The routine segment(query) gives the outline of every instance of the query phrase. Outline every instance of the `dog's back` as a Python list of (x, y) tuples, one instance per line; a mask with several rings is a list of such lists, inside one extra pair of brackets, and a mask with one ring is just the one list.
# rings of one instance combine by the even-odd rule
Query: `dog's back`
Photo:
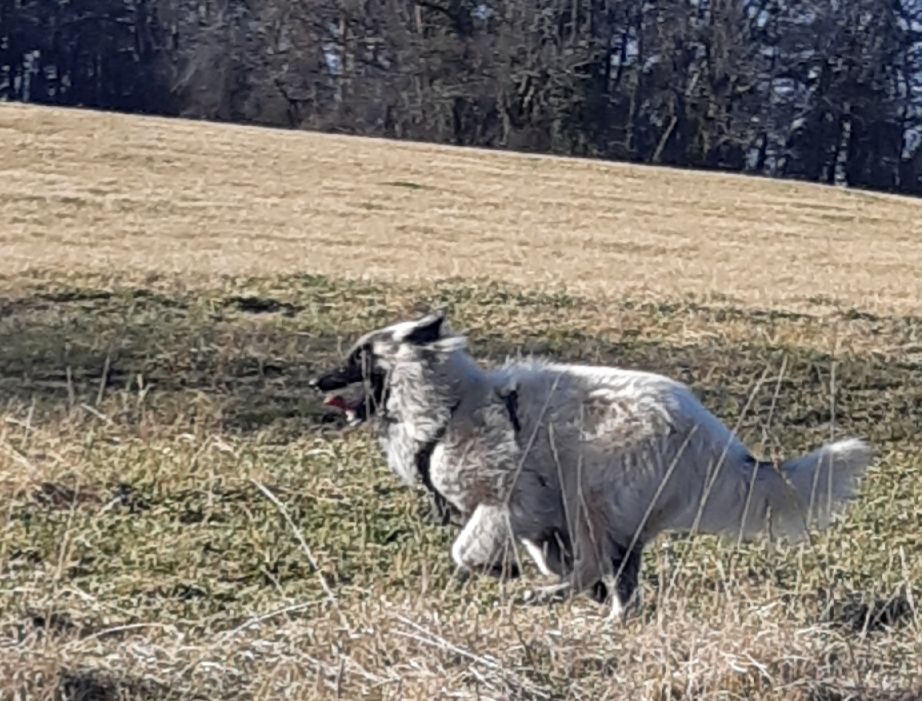
[[(512, 506), (523, 514), (542, 512), (550, 522), (548, 486), (536, 491), (533, 484), (556, 486), (561, 516), (575, 549), (582, 547), (585, 573), (575, 575), (589, 583), (610, 567), (607, 561), (648, 542), (664, 530), (693, 531), (748, 538), (770, 531), (799, 539), (812, 521), (824, 528), (831, 514), (851, 496), (869, 461), (869, 451), (861, 441), (843, 441), (825, 446), (807, 456), (788, 461), (779, 468), (756, 461), (735, 434), (702, 405), (686, 385), (654, 373), (603, 367), (527, 362), (508, 366), (495, 373), (497, 383), (516, 392), (519, 415), (520, 477), (526, 477), (511, 498)], [(541, 494), (541, 508), (531, 501), (531, 494)]]

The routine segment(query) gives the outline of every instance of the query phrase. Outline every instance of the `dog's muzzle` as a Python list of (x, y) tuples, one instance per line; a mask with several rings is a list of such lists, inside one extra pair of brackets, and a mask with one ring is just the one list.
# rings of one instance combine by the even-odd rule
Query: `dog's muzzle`
[(358, 392), (355, 398), (349, 399), (335, 392), (363, 381), (362, 373), (355, 368), (349, 366), (327, 372), (308, 381), (310, 387), (325, 394), (323, 403), (338, 410), (344, 414), (349, 426), (357, 426), (365, 422), (373, 412), (370, 406), (370, 402), (375, 400), (362, 389)]

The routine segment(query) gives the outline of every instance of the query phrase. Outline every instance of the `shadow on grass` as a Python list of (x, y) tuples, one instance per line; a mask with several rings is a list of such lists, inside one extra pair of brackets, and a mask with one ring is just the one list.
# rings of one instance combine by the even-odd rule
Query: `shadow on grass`
[(308, 382), (314, 371), (337, 355), (339, 335), (314, 323), (302, 328), (298, 304), (253, 295), (206, 298), (172, 297), (139, 289), (117, 291), (79, 290), (37, 294), (14, 300), (0, 298), (0, 394), (9, 404), (34, 405), (39, 409), (58, 409), (82, 404), (94, 406), (113, 393), (136, 398), (177, 396), (182, 403), (194, 396), (204, 397), (219, 410), (222, 428), (232, 431), (255, 431), (285, 419), (308, 429), (336, 419), (322, 406)]
[(852, 689), (845, 689), (824, 684), (818, 684), (806, 697), (806, 701), (920, 701), (922, 697), (922, 687), (915, 690), (896, 690), (868, 689), (857, 692)]
[[(66, 670), (61, 676), (58, 687), (58, 698), (74, 701), (121, 701), (127, 699), (138, 700), (175, 698), (164, 685), (149, 679), (140, 679), (108, 671), (89, 669)], [(192, 698), (203, 699), (206, 697), (198, 696)]]
[(828, 592), (825, 597), (827, 600), (823, 608), (821, 620), (848, 631), (861, 634), (872, 634), (882, 632), (911, 623), (915, 614), (909, 592), (900, 592), (886, 598), (854, 591), (835, 596)]
[[(255, 293), (250, 289), (207, 293), (170, 295), (141, 288), (36, 290), (31, 296), (0, 301), (0, 395), (10, 403), (41, 408), (64, 408), (82, 403), (93, 406), (106, 395), (175, 397), (174, 412), (181, 417), (196, 397), (204, 398), (224, 430), (246, 432), (281, 426), (292, 435), (338, 422), (307, 384), (312, 375), (339, 355), (343, 346), (375, 324), (393, 320), (386, 304), (387, 290), (358, 288), (310, 276), (273, 281), (274, 288)], [(514, 294), (488, 286), (479, 298), (472, 288), (447, 286), (439, 292), (453, 315), (476, 320), (481, 331), (471, 338), (472, 354), (488, 362), (524, 354), (545, 355), (568, 361), (612, 364), (662, 373), (689, 384), (708, 407), (729, 424), (742, 414), (750, 393), (766, 369), (768, 379), (755, 398), (740, 428), (744, 431), (763, 426), (767, 415), (792, 438), (815, 442), (834, 417), (829, 394), (831, 356), (804, 348), (776, 348), (763, 343), (729, 345), (717, 335), (686, 345), (641, 339), (625, 329), (615, 340), (583, 332), (576, 323), (518, 324), (514, 332), (488, 321), (491, 310), (511, 307), (525, 314), (572, 307), (576, 302), (568, 297)], [(865, 355), (836, 360), (836, 422), (841, 430), (875, 440), (903, 440), (914, 437), (922, 399), (922, 370), (917, 364), (892, 362)], [(664, 314), (688, 314), (690, 307), (659, 306), (649, 310), (651, 320)], [(745, 312), (731, 308), (719, 312), (704, 310), (712, 324), (722, 315), (737, 316)], [(787, 371), (779, 383), (774, 378), (784, 359)]]

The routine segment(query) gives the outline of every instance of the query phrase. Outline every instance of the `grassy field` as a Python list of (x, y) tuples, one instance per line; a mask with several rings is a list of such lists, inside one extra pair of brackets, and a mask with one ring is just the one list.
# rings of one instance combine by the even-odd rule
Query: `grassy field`
[[(917, 699), (922, 690), (922, 203), (884, 196), (736, 177), (0, 104), (0, 468), (0, 698), (18, 699), (782, 699), (818, 701)], [(864, 492), (835, 529), (802, 546), (662, 538), (645, 555), (643, 611), (624, 625), (613, 624), (586, 598), (544, 608), (517, 603), (524, 590), (542, 582), (533, 568), (517, 581), (455, 577), (448, 550), (453, 533), (430, 522), (425, 498), (399, 486), (365, 432), (344, 433), (307, 387), (308, 377), (368, 328), (435, 304), (445, 305), (484, 363), (522, 352), (657, 370), (684, 380), (763, 457), (804, 452), (831, 437), (858, 435), (871, 440), (876, 455)]]

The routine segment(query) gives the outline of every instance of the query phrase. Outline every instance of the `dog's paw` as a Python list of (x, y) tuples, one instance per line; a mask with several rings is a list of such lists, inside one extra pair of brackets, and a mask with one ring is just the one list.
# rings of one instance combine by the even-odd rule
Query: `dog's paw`
[(620, 597), (616, 595), (608, 596), (602, 601), (597, 602), (608, 609), (608, 613), (605, 617), (607, 621), (618, 624), (626, 624), (635, 619), (640, 618), (643, 610), (642, 597), (641, 590), (639, 589), (626, 601), (622, 601)]
[(472, 579), (474, 575), (469, 569), (462, 567), (455, 567), (451, 576), (451, 581), (458, 586), (462, 586)]
[(538, 588), (526, 591), (522, 596), (520, 603), (527, 606), (546, 606), (563, 602), (570, 598), (572, 593), (569, 583), (561, 583), (557, 584)]
[(514, 562), (501, 561), (484, 568), (484, 571), (487, 575), (504, 581), (516, 579), (521, 576), (521, 572), (517, 564)]

